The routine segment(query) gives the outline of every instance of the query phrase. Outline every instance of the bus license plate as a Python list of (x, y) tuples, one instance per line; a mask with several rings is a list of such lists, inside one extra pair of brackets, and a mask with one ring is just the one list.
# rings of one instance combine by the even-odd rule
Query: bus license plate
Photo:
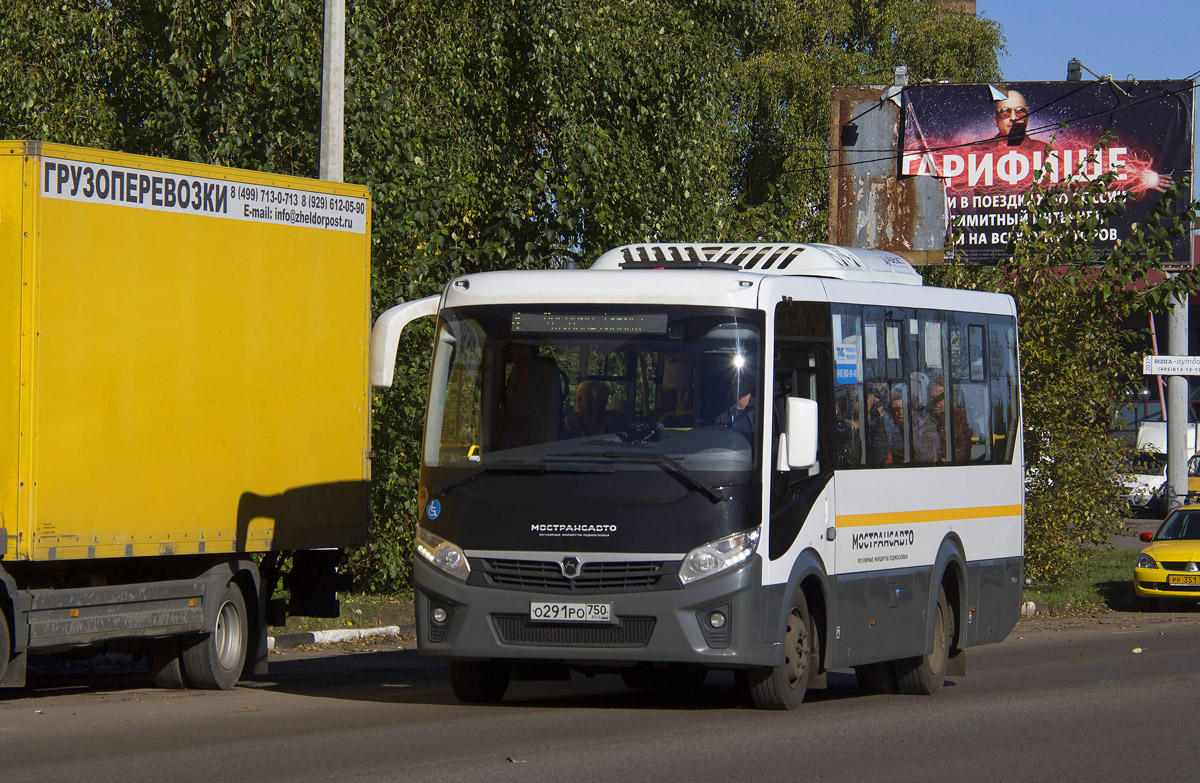
[(1200, 586), (1200, 574), (1196, 575), (1168, 575), (1168, 584), (1175, 585), (1196, 585)]
[(606, 603), (530, 602), (530, 621), (541, 622), (599, 622), (606, 623), (611, 622), (611, 603)]

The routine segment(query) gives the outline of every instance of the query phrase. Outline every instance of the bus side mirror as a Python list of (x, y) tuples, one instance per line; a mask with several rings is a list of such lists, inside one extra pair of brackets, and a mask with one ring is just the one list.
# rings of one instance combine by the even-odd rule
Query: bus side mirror
[(807, 398), (790, 397), (786, 398), (786, 430), (780, 454), (785, 454), (788, 469), (808, 469), (817, 463), (818, 425), (818, 406), (816, 402)]
[(440, 299), (439, 294), (416, 300), (402, 303), (384, 312), (376, 321), (371, 332), (369, 347), (369, 377), (371, 385), (385, 388), (392, 386), (400, 336), (403, 329), (407, 324), (419, 318), (436, 316)]

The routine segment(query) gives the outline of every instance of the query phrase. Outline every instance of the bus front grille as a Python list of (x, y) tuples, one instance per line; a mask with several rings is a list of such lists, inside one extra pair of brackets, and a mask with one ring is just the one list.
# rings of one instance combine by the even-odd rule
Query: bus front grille
[(656, 622), (655, 617), (622, 617), (612, 624), (556, 623), (533, 622), (524, 614), (493, 614), (491, 620), (498, 636), (505, 645), (585, 647), (643, 647), (647, 645)]
[(489, 586), (502, 588), (552, 592), (589, 593), (663, 589), (679, 587), (674, 575), (678, 567), (677, 562), (651, 561), (619, 562), (583, 562), (578, 566), (579, 574), (571, 579), (565, 576), (559, 562), (551, 561), (481, 558), (478, 563), (472, 563), (472, 571), (481, 573)]

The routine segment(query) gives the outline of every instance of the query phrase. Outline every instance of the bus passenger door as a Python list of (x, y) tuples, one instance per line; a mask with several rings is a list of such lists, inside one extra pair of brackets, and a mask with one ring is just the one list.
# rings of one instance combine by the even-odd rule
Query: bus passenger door
[[(834, 526), (833, 494), (822, 496), (833, 476), (830, 460), (831, 444), (828, 436), (831, 405), (828, 383), (822, 381), (829, 373), (831, 365), (829, 342), (779, 338), (775, 347), (771, 431), (770, 539), (767, 550), (772, 561), (783, 557), (798, 539), (802, 539), (820, 553), (828, 573), (834, 573), (834, 544), (826, 535), (826, 529)], [(815, 400), (820, 406), (820, 431), (818, 439), (818, 465), (808, 470), (780, 470), (779, 440), (785, 424), (786, 398), (795, 396)]]

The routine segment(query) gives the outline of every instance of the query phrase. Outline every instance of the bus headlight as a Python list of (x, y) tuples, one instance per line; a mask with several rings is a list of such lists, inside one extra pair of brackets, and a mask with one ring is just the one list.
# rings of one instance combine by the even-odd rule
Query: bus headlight
[(685, 585), (731, 569), (746, 561), (756, 550), (760, 536), (760, 528), (756, 527), (703, 545), (692, 550), (685, 556), (679, 572), (680, 581)]
[(421, 526), (416, 527), (416, 549), (417, 553), (435, 567), (453, 577), (465, 582), (469, 575), (470, 569), (467, 559), (461, 548), (454, 544), (433, 534)]

